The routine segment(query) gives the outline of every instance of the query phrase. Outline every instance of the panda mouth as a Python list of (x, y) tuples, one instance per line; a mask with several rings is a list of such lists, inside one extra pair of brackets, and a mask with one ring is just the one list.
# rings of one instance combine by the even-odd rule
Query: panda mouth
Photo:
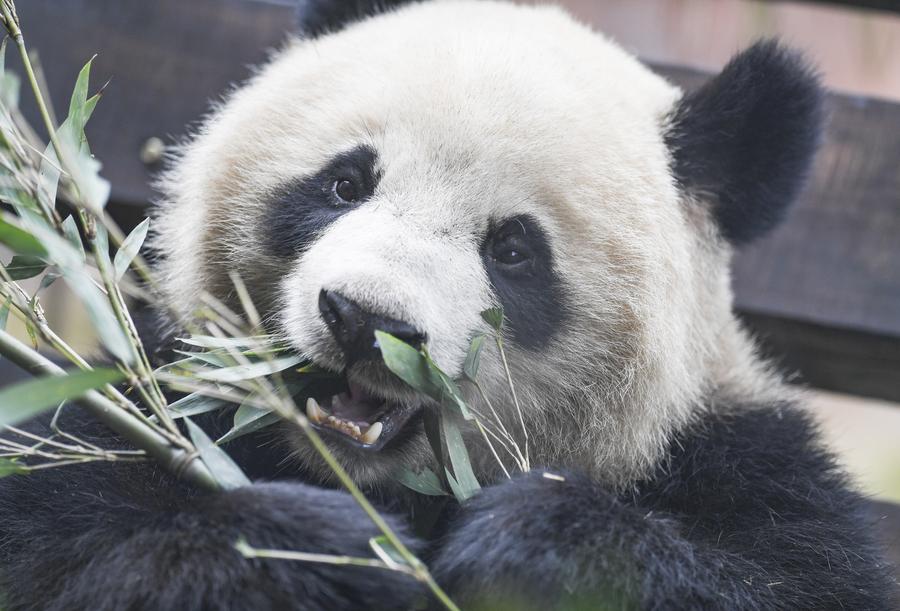
[(395, 438), (404, 428), (407, 422), (420, 410), (419, 406), (403, 406), (373, 395), (357, 384), (348, 381), (346, 391), (317, 398), (311, 397), (306, 400), (306, 416), (317, 431), (364, 450), (377, 451), (383, 448)]

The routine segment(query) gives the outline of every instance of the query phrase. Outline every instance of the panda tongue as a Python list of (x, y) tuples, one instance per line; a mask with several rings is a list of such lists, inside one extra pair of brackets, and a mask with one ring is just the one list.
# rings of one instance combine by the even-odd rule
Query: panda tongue
[(357, 384), (348, 382), (349, 391), (334, 396), (331, 404), (330, 411), (333, 415), (346, 421), (369, 424), (375, 421), (382, 410), (383, 401), (375, 398), (370, 395)]

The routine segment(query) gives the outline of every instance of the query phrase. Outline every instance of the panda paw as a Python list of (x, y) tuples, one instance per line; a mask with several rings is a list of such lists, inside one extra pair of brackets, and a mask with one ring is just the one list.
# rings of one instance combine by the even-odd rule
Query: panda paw
[[(433, 573), (455, 600), (468, 608), (487, 609), (515, 602), (511, 608), (532, 609), (568, 608), (591, 602), (578, 596), (598, 590), (596, 563), (603, 556), (595, 553), (605, 538), (601, 532), (616, 528), (620, 505), (617, 499), (586, 477), (579, 474), (554, 470), (534, 470), (484, 489), (463, 505), (432, 564)], [(611, 596), (610, 584), (603, 584), (605, 601)]]

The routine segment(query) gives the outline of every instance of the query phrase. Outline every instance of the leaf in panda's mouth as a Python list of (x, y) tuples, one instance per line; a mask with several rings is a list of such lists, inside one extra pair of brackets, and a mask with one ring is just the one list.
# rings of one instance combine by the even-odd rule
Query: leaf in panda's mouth
[(347, 390), (339, 393), (319, 398), (309, 397), (306, 404), (306, 415), (310, 421), (318, 430), (338, 434), (343, 441), (350, 441), (362, 448), (374, 450), (381, 449), (399, 433), (412, 415), (417, 412), (418, 408), (406, 408), (370, 394), (357, 384), (348, 381)]

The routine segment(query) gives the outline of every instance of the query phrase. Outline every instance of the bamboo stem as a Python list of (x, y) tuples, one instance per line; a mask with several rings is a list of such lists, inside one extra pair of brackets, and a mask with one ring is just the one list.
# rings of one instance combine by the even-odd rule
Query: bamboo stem
[[(145, 451), (165, 468), (178, 477), (183, 477), (203, 488), (211, 490), (220, 490), (219, 485), (206, 466), (198, 457), (175, 445), (152, 428), (135, 418), (99, 392), (93, 390), (88, 392), (77, 402), (88, 412), (111, 429)], [(0, 330), (0, 354), (7, 358), (33, 375), (48, 375), (61, 376), (66, 375), (65, 370), (22, 343), (5, 331)]]

